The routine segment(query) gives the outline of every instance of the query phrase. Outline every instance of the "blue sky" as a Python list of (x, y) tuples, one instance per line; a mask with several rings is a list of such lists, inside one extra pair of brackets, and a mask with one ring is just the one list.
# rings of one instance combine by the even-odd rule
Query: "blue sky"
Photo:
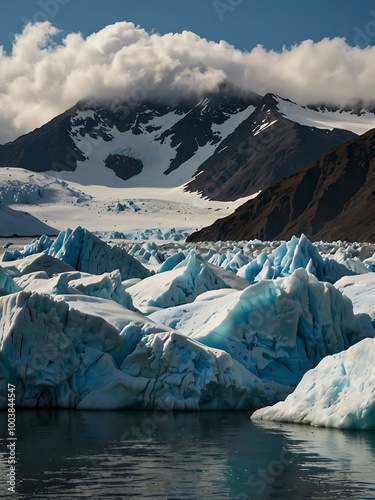
[(350, 0), (258, 0), (191, 0), (187, 3), (173, 0), (15, 0), (2, 6), (0, 22), (0, 42), (8, 53), (13, 33), (19, 33), (27, 20), (34, 21), (48, 20), (64, 32), (80, 32), (86, 36), (116, 21), (131, 21), (143, 27), (148, 31), (155, 30), (161, 34), (186, 30), (190, 30), (205, 38), (216, 41), (223, 39), (243, 50), (250, 50), (259, 43), (270, 49), (281, 50), (283, 45), (289, 46), (307, 39), (318, 41), (325, 37), (345, 37), (349, 45), (375, 45), (375, 2), (371, 0), (361, 0), (357, 2)]

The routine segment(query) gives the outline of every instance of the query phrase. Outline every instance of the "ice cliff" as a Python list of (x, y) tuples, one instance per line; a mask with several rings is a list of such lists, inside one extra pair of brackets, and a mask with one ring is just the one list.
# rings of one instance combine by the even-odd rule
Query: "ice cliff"
[(150, 275), (150, 271), (144, 267), (141, 263), (121, 248), (117, 246), (111, 246), (101, 240), (91, 232), (79, 226), (73, 230), (69, 229), (60, 232), (55, 241), (44, 236), (39, 240), (26, 247), (23, 252), (18, 251), (13, 254), (10, 252), (5, 253), (3, 257), (3, 261), (9, 261), (35, 253), (43, 252), (49, 255), (53, 256), (77, 270), (93, 274), (100, 274), (113, 271), (119, 269), (123, 280), (135, 277), (144, 278)]
[[(297, 422), (304, 415), (317, 425), (367, 426), (374, 419), (371, 395), (374, 391), (373, 340), (363, 341), (374, 336), (373, 274), (350, 257), (351, 249), (335, 256), (363, 274), (357, 275), (336, 261), (321, 256), (315, 247), (303, 236), (287, 242), (263, 242), (205, 245), (194, 248), (176, 243), (162, 250), (152, 243), (112, 247), (84, 229), (62, 231), (55, 241), (45, 236), (21, 250), (6, 253), (0, 267), (0, 408), (6, 408), (7, 383), (16, 385), (16, 406), (92, 409), (112, 409), (125, 408), (175, 410), (244, 409), (253, 411), (280, 402), (297, 387), (295, 399), (288, 399), (297, 410)], [(316, 392), (312, 383), (306, 401), (301, 380), (307, 371), (316, 381)], [(332, 400), (319, 396), (318, 386), (332, 393), (331, 380), (336, 391)], [(363, 258), (371, 258), (370, 247), (357, 251), (363, 251)], [(363, 409), (364, 421), (354, 406)], [(158, 272), (151, 273), (139, 260)]]
[(375, 429), (375, 339), (365, 339), (343, 352), (324, 358), (316, 368), (307, 372), (294, 392), (283, 401), (271, 407), (264, 408), (255, 412), (251, 418), (255, 420), (266, 420), (299, 423), (325, 427), (332, 427), (344, 429)]
[(330, 284), (320, 282), (304, 269), (298, 269), (290, 276), (273, 280), (264, 280), (248, 287), (243, 291), (226, 294), (222, 297), (205, 299), (204, 295), (190, 304), (161, 310), (150, 315), (153, 320), (175, 329), (208, 346), (224, 350), (250, 371), (264, 380), (274, 380), (292, 387), (296, 385), (307, 370), (317, 365), (323, 357), (340, 351), (368, 336), (374, 335), (368, 315), (354, 315), (351, 302)]

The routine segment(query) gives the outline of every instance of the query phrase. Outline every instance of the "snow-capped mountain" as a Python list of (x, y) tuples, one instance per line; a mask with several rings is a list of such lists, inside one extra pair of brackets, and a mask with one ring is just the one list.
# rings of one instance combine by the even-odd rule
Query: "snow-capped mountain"
[(267, 94), (261, 101), (253, 112), (231, 135), (224, 139), (213, 155), (199, 167), (199, 175), (187, 185), (189, 190), (197, 191), (210, 198), (222, 200), (234, 200), (268, 188), (278, 180), (288, 175), (317, 158), (323, 153), (355, 136), (354, 130), (366, 129), (366, 123), (375, 117), (369, 113), (359, 117), (358, 123), (354, 124), (354, 116), (349, 113), (336, 116), (335, 112), (310, 110), (272, 94)]
[(301, 106), (272, 94), (262, 97), (254, 93), (224, 86), (219, 92), (210, 94), (200, 100), (171, 104), (146, 101), (139, 103), (82, 101), (40, 128), (0, 147), (0, 166), (22, 167), (37, 172), (56, 171), (61, 178), (83, 184), (162, 188), (186, 185), (186, 189), (216, 200), (234, 200), (267, 188), (276, 181), (312, 161), (328, 150), (375, 126), (375, 110), (344, 110)]

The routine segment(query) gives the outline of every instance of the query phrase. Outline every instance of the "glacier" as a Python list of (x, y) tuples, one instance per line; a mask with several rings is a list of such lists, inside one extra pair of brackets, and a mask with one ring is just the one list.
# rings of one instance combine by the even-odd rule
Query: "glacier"
[(343, 295), (331, 284), (320, 282), (303, 268), (297, 270), (290, 276), (273, 280), (264, 280), (249, 286), (243, 291), (233, 291), (221, 297), (197, 300), (190, 304), (160, 310), (148, 315), (152, 320), (175, 329), (208, 346), (226, 351), (250, 371), (264, 380), (275, 380), (289, 387), (295, 387), (305, 372), (319, 363), (323, 357), (340, 351), (366, 337), (374, 336), (374, 332), (368, 315), (354, 315), (351, 301)]
[(289, 242), (284, 242), (279, 246), (269, 255), (263, 252), (256, 258), (238, 270), (237, 275), (251, 282), (258, 281), (262, 279), (270, 279), (291, 274), (295, 269), (304, 268), (320, 280), (333, 283), (342, 277), (348, 275), (352, 275), (356, 273), (344, 265), (332, 259), (322, 257), (315, 246), (302, 234), (299, 239), (294, 235)]
[(259, 420), (289, 422), (325, 427), (331, 427), (343, 429), (375, 429), (375, 339), (365, 339), (355, 345), (340, 353), (324, 358), (316, 368), (307, 372), (294, 392), (283, 401), (272, 406), (261, 409), (253, 413), (251, 417), (255, 421)]
[(335, 283), (335, 287), (351, 300), (355, 313), (366, 313), (371, 317), (375, 327), (375, 272), (370, 272), (356, 276), (348, 276), (342, 278)]
[(230, 272), (208, 263), (193, 250), (190, 255), (171, 270), (156, 274), (127, 289), (132, 297), (135, 306), (144, 312), (151, 311), (151, 308), (165, 308), (174, 305), (186, 304), (193, 301), (198, 295), (209, 290), (224, 288), (245, 289), (249, 284), (248, 282)]
[(19, 291), (21, 291), (21, 289), (16, 283), (10, 275), (1, 267), (0, 268), (0, 296), (5, 295)]
[(3, 257), (3, 261), (10, 261), (35, 253), (43, 252), (56, 258), (69, 265), (76, 270), (93, 274), (101, 274), (107, 272), (111, 272), (119, 269), (123, 280), (135, 277), (144, 278), (150, 275), (150, 271), (144, 267), (141, 263), (130, 255), (123, 249), (118, 246), (111, 246), (103, 241), (92, 233), (84, 228), (78, 226), (74, 230), (68, 229), (59, 233), (55, 240), (42, 236), (40, 240), (33, 242), (22, 251), (10, 252), (5, 253)]
[(49, 407), (87, 409), (109, 409), (130, 408), (171, 410), (226, 409), (256, 409), (285, 397), (285, 390), (276, 383), (264, 382), (247, 371), (227, 353), (206, 347), (179, 333), (158, 325), (137, 313), (129, 311), (119, 304), (111, 305), (108, 300), (71, 295), (55, 297), (35, 292), (22, 291), (0, 298), (0, 343), (0, 409), (7, 407), (6, 388), (9, 381), (16, 386), (16, 403), (18, 407), (38, 408)]
[(184, 228), (173, 228), (154, 228), (142, 230), (143, 229), (138, 229), (124, 232), (120, 231), (105, 231), (95, 232), (95, 234), (102, 239), (113, 239), (134, 240), (132, 241), (140, 240), (142, 241), (151, 239), (158, 240), (184, 241), (192, 231), (192, 229)]
[(373, 292), (375, 275), (359, 263), (372, 257), (372, 245), (343, 246), (323, 244), (313, 245), (303, 236), (287, 242), (228, 242), (193, 245), (170, 242), (159, 246), (152, 242), (123, 242), (120, 247), (111, 246), (83, 228), (61, 231), (56, 240), (44, 236), (21, 249), (5, 253), (0, 266), (0, 408), (6, 408), (6, 383), (16, 384), (17, 407), (45, 408), (110, 409), (213, 410), (236, 409), (253, 411), (281, 402), (298, 387), (304, 375), (325, 360), (375, 336)]

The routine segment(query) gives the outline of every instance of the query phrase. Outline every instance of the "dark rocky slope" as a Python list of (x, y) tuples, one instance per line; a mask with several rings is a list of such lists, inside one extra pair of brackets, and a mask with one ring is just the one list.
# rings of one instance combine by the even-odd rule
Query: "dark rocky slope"
[(321, 158), (278, 182), (254, 199), (249, 201), (237, 209), (234, 214), (219, 220), (210, 226), (190, 235), (188, 241), (240, 240), (258, 238), (263, 240), (288, 239), (293, 235), (305, 234), (309, 239), (331, 241), (338, 240), (375, 242), (375, 128), (365, 134), (334, 149), (325, 154)]

